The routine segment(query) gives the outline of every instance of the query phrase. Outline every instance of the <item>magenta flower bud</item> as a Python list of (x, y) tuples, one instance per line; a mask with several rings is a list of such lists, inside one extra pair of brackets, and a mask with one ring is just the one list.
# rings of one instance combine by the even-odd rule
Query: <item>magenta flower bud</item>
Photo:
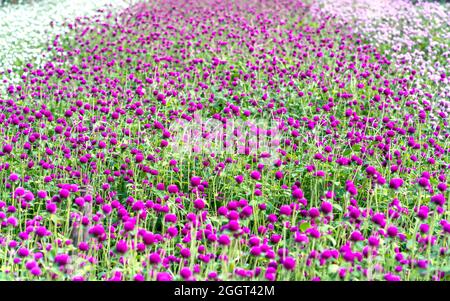
[(447, 190), (447, 186), (446, 183), (442, 183), (444, 182), (440, 183), (439, 183), (437, 187), (439, 191), (443, 192)]
[(398, 231), (397, 227), (393, 226), (390, 226), (389, 228), (388, 226), (387, 233), (390, 237), (396, 237), (398, 233)]
[(351, 233), (350, 240), (357, 242), (358, 241), (362, 241), (364, 240), (364, 236), (360, 233), (362, 232), (356, 231), (354, 231)]
[(180, 275), (183, 279), (187, 280), (188, 279), (192, 276), (192, 271), (187, 267), (185, 267), (180, 270)]
[(277, 171), (275, 174), (276, 179), (280, 180), (281, 179), (283, 178), (283, 172), (281, 171)]
[(26, 192), (24, 188), (21, 187), (17, 187), (19, 188), (16, 188), (15, 193), (14, 193), (16, 197), (18, 197), (23, 196)]
[(385, 274), (384, 278), (386, 281), (393, 282), (401, 281), (401, 277), (399, 276), (388, 273), (389, 274)]
[(46, 210), (50, 213), (55, 213), (57, 211), (57, 207), (55, 203), (48, 203), (46, 206)]
[(303, 198), (304, 195), (302, 190), (298, 188), (297, 188), (293, 190), (292, 193), (293, 198), (298, 199)]
[(379, 245), (379, 240), (378, 238), (374, 236), (370, 236), (368, 239), (369, 245), (373, 247), (378, 247)]
[(244, 178), (242, 175), (239, 175), (235, 177), (235, 181), (239, 184), (241, 184), (243, 182)]
[(194, 207), (199, 210), (203, 209), (205, 207), (205, 203), (204, 200), (200, 199), (196, 199), (194, 202)]
[(201, 177), (195, 176), (193, 176), (190, 181), (192, 186), (195, 186), (193, 187), (200, 185), (201, 183)]
[(36, 276), (40, 276), (42, 273), (41, 269), (39, 267), (36, 267), (32, 268), (30, 272), (31, 272), (32, 275)]
[(375, 174), (376, 172), (376, 171), (375, 167), (371, 166), (368, 166), (366, 169), (366, 173), (371, 176)]
[(223, 234), (219, 237), (218, 242), (221, 246), (222, 245), (226, 246), (230, 244), (230, 239), (227, 234)]
[(250, 174), (250, 177), (255, 180), (259, 180), (261, 179), (261, 175), (259, 171), (254, 170), (254, 172), (253, 170)]
[(320, 217), (320, 213), (319, 209), (318, 209), (314, 207), (312, 208), (308, 211), (309, 216), (313, 219), (318, 217), (319, 215)]
[(291, 257), (286, 257), (283, 261), (283, 265), (285, 269), (289, 270), (293, 270), (295, 269), (296, 263), (295, 259)]
[(167, 272), (159, 272), (157, 275), (157, 281), (172, 281), (173, 279), (173, 277)]
[(64, 266), (68, 264), (70, 259), (69, 255), (65, 254), (60, 254), (56, 255), (54, 260), (56, 264), (60, 266)]
[(280, 208), (280, 214), (283, 215), (290, 216), (292, 214), (292, 210), (290, 206), (288, 205), (282, 205)]
[(89, 244), (85, 242), (80, 242), (78, 246), (78, 249), (83, 252), (86, 251), (90, 250), (89, 249)]
[(419, 230), (423, 233), (428, 233), (430, 228), (428, 224), (422, 224), (419, 226)]
[(17, 253), (20, 257), (27, 257), (30, 253), (28, 249), (24, 248), (20, 248)]
[(328, 213), (332, 212), (333, 208), (332, 204), (328, 202), (324, 201), (325, 202), (322, 202), (320, 209), (324, 214), (330, 214)]
[(173, 184), (171, 185), (169, 185), (168, 188), (167, 187), (169, 193), (174, 194), (178, 193), (179, 191), (177, 185)]
[(402, 186), (404, 182), (403, 179), (399, 178), (395, 178), (391, 179), (389, 184), (390, 188), (392, 188), (396, 190)]
[(445, 196), (442, 194), (437, 194), (439, 195), (435, 195), (431, 197), (431, 202), (436, 204), (440, 206), (443, 206), (445, 204), (446, 200)]
[(61, 189), (59, 192), (59, 196), (62, 198), (68, 198), (70, 194), (70, 191), (66, 189)]
[(170, 223), (176, 223), (177, 219), (177, 216), (174, 214), (166, 214), (165, 217), (165, 222)]
[(119, 253), (124, 254), (128, 251), (128, 247), (127, 242), (123, 240), (119, 240), (116, 245), (116, 251)]
[(13, 173), (11, 173), (9, 177), (9, 180), (12, 182), (17, 182), (15, 181), (19, 180), (19, 176), (17, 174)]
[(39, 192), (38, 190), (37, 196), (42, 199), (48, 198), (47, 197), (47, 192), (42, 190), (40, 190)]
[(7, 144), (3, 146), (3, 152), (6, 154), (10, 154), (12, 152), (13, 148), (13, 146), (9, 144)]
[(152, 264), (159, 264), (161, 262), (161, 258), (159, 254), (157, 253), (154, 253), (150, 254), (149, 258), (149, 262)]
[(181, 256), (185, 258), (189, 258), (191, 255), (191, 253), (189, 249), (188, 248), (184, 248), (180, 250), (180, 252)]
[(33, 201), (35, 197), (34, 196), (31, 192), (27, 192), (24, 196), (25, 201), (29, 202)]

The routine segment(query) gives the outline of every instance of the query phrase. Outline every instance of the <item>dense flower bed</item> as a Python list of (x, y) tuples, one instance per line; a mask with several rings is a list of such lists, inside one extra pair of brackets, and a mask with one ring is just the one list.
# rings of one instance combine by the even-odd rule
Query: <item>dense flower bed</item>
[[(450, 220), (448, 180), (449, 161), (448, 114), (440, 108), (432, 118), (432, 104), (440, 97), (421, 86), (427, 75), (377, 45), (367, 42), (363, 32), (355, 32), (347, 19), (333, 16), (328, 9), (297, 0), (259, 1), (166, 0), (134, 5), (117, 14), (107, 11), (98, 16), (73, 22), (68, 33), (56, 36), (48, 50), (50, 59), (39, 66), (29, 63), (21, 69), (23, 83), (6, 85), (7, 92), (0, 96), (0, 260), (2, 279), (115, 280), (226, 280), (235, 279), (274, 280), (438, 280), (448, 279)], [(269, 140), (268, 148), (261, 149), (260, 142)], [(246, 122), (262, 122), (245, 129)]]

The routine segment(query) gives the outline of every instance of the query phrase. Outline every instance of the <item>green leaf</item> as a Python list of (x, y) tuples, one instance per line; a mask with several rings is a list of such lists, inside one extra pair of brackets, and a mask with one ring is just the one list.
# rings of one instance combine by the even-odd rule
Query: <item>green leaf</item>
[(311, 228), (311, 224), (308, 222), (304, 223), (300, 225), (300, 229), (303, 233), (304, 232), (308, 229)]
[(333, 204), (333, 208), (334, 208), (338, 211), (342, 212), (343, 210), (342, 206), (341, 206), (337, 204)]

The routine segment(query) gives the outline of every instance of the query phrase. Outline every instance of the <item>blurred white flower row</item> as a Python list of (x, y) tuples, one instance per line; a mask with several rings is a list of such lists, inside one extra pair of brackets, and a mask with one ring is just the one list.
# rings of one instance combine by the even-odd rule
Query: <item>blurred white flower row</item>
[(408, 74), (413, 69), (421, 76), (416, 79), (417, 87), (423, 90), (418, 100), (423, 104), (426, 100), (425, 93), (433, 94), (433, 120), (441, 112), (450, 113), (450, 3), (443, 4), (436, 2), (419, 2), (414, 4), (407, 0), (318, 0), (317, 4), (321, 10), (337, 17), (350, 25), (355, 33), (359, 33), (393, 60)]
[(9, 78), (13, 83), (19, 80), (17, 73), (7, 74), (8, 69), (15, 71), (23, 67), (23, 63), (33, 62), (38, 65), (45, 60), (45, 54), (47, 50), (47, 42), (53, 39), (54, 35), (64, 33), (68, 28), (62, 25), (67, 20), (73, 20), (77, 17), (89, 16), (95, 14), (97, 10), (106, 6), (115, 9), (123, 8), (127, 6), (129, 1), (123, 0), (44, 0), (40, 1), (28, 1), (21, 4), (7, 4), (0, 7), (0, 73), (5, 72), (6, 74), (0, 78)]

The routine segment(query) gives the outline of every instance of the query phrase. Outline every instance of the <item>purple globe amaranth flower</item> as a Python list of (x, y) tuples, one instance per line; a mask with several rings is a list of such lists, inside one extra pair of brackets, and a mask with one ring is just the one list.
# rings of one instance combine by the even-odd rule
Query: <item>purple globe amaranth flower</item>
[(347, 182), (346, 180), (346, 191), (350, 193), (353, 197), (354, 196), (358, 194), (358, 191), (356, 187), (352, 181), (348, 180)]
[(442, 183), (439, 183), (437, 187), (439, 191), (440, 190), (442, 192), (446, 191), (447, 190), (447, 186), (446, 183), (440, 182)]
[(283, 261), (283, 267), (288, 270), (290, 271), (295, 269), (296, 265), (296, 262), (294, 258), (292, 257), (285, 257)]
[(24, 195), (25, 195), (26, 192), (24, 188), (20, 187), (16, 188), (16, 189), (14, 193), (15, 197), (20, 197)]
[(24, 199), (26, 202), (30, 202), (34, 200), (35, 198), (33, 194), (34, 193), (28, 192), (24, 195)]
[(418, 183), (421, 187), (427, 188), (430, 184), (429, 180), (427, 178), (421, 177), (423, 178), (419, 178)]
[(304, 195), (302, 189), (298, 188), (295, 188), (292, 192), (292, 197), (296, 199), (304, 198), (303, 197)]
[(390, 226), (387, 228), (387, 232), (388, 236), (392, 237), (396, 237), (398, 234), (398, 228), (394, 226)]
[(205, 201), (202, 199), (196, 199), (194, 202), (194, 207), (199, 210), (203, 210), (201, 209), (205, 208)]
[(231, 220), (228, 224), (228, 229), (233, 232), (238, 231), (240, 229), (240, 225), (238, 221), (236, 220)]
[(230, 239), (228, 235), (224, 234), (223, 234), (218, 238), (218, 242), (221, 246), (222, 245), (226, 246), (230, 244)]
[(69, 255), (65, 254), (60, 254), (56, 255), (54, 260), (56, 264), (60, 266), (64, 266), (68, 264), (70, 259)]
[(351, 233), (350, 240), (357, 242), (358, 241), (362, 241), (364, 240), (364, 236), (359, 231), (355, 231)]
[(417, 212), (417, 216), (421, 219), (423, 220), (427, 218), (428, 218), (429, 212), (429, 208), (426, 206), (421, 206), (418, 210)]
[(31, 269), (30, 272), (33, 276), (40, 276), (42, 273), (41, 269), (39, 267), (35, 267)]
[(5, 154), (10, 154), (12, 152), (13, 148), (14, 147), (10, 144), (5, 144), (7, 145), (4, 145), (2, 149)]
[(384, 279), (387, 281), (393, 282), (394, 280), (394, 282), (401, 281), (401, 277), (397, 275), (395, 275), (388, 273), (389, 274), (385, 274)]
[(322, 202), (320, 209), (324, 214), (328, 214), (332, 212), (333, 208), (333, 205), (329, 202), (323, 201), (325, 202)]
[(19, 180), (19, 176), (17, 174), (13, 173), (11, 173), (9, 177), (9, 180), (12, 182), (17, 182), (15, 181)]
[(43, 199), (47, 198), (47, 192), (42, 190), (39, 190), (37, 194), (38, 198)]
[(375, 213), (374, 215), (373, 213), (372, 220), (373, 222), (383, 227), (386, 225), (386, 218), (384, 214), (382, 213)]
[(290, 216), (292, 214), (292, 210), (290, 206), (288, 205), (282, 205), (280, 208), (280, 214), (283, 215)]
[(187, 267), (185, 267), (180, 270), (180, 275), (183, 279), (187, 280), (187, 279), (191, 278), (192, 274), (192, 271)]
[(159, 281), (172, 281), (173, 279), (173, 277), (167, 272), (159, 272), (157, 275), (156, 280)]
[(242, 175), (237, 175), (239, 176), (235, 176), (235, 181), (239, 184), (241, 184), (243, 182), (244, 178)]
[(85, 242), (80, 242), (78, 246), (78, 249), (83, 252), (88, 251), (89, 249), (89, 244)]
[(25, 257), (29, 256), (30, 253), (28, 249), (24, 248), (20, 248), (17, 253), (20, 257)]
[(257, 257), (258, 256), (260, 256), (262, 252), (261, 248), (257, 246), (253, 246), (250, 250), (250, 254)]
[(178, 193), (179, 191), (178, 186), (174, 184), (170, 184), (172, 185), (169, 185), (167, 189), (169, 193), (174, 194)]
[(36, 261), (32, 260), (28, 261), (27, 261), (25, 265), (25, 266), (27, 270), (30, 270), (37, 266), (37, 265)]
[(432, 196), (430, 200), (433, 203), (438, 204), (436, 205), (443, 206), (445, 204), (446, 200), (445, 196), (442, 194), (438, 194), (433, 196)]
[(48, 203), (46, 206), (46, 210), (50, 213), (56, 213), (57, 209), (57, 207), (55, 203)]
[(402, 178), (395, 178), (391, 179), (389, 184), (390, 188), (395, 189), (395, 190), (399, 188), (403, 185), (404, 182)]
[(445, 234), (446, 233), (450, 233), (450, 223), (445, 220), (442, 220), (441, 223), (440, 223)]
[(250, 177), (255, 180), (260, 180), (261, 178), (261, 173), (258, 171), (255, 170), (250, 173)]
[(60, 197), (63, 198), (68, 198), (70, 194), (70, 191), (66, 189), (60, 189), (59, 194)]
[(313, 219), (314, 219), (320, 216), (320, 210), (317, 208), (313, 207), (308, 211), (308, 215)]
[(85, 281), (84, 277), (80, 275), (76, 275), (78, 276), (74, 276), (72, 279), (72, 281), (81, 282), (81, 281)]
[(418, 268), (419, 267), (421, 269), (427, 269), (428, 267), (428, 261), (423, 259), (419, 259), (421, 260), (418, 260), (416, 264)]
[(419, 227), (420, 232), (424, 233), (424, 234), (429, 232), (430, 226), (427, 224), (421, 224)]
[(149, 257), (149, 262), (152, 264), (159, 264), (161, 262), (161, 258), (159, 254), (157, 253), (151, 253)]
[(200, 185), (201, 183), (201, 179), (202, 181), (201, 177), (195, 176), (193, 176), (190, 181), (192, 186), (195, 186), (193, 187)]
[(186, 248), (184, 248), (180, 250), (180, 255), (185, 258), (189, 258), (191, 255), (190, 249)]
[(128, 246), (126, 241), (124, 240), (119, 240), (116, 245), (116, 250), (118, 253), (125, 254), (128, 250)]
[(371, 176), (376, 174), (376, 168), (372, 166), (368, 166), (366, 169), (366, 173)]
[(378, 238), (374, 236), (370, 236), (368, 239), (368, 242), (370, 246), (374, 247), (378, 247), (380, 242)]
[(174, 214), (166, 214), (164, 218), (165, 222), (170, 223), (176, 223), (177, 219), (177, 216)]
[(281, 179), (283, 178), (283, 172), (281, 171), (276, 171), (275, 174), (276, 179), (280, 180)]

